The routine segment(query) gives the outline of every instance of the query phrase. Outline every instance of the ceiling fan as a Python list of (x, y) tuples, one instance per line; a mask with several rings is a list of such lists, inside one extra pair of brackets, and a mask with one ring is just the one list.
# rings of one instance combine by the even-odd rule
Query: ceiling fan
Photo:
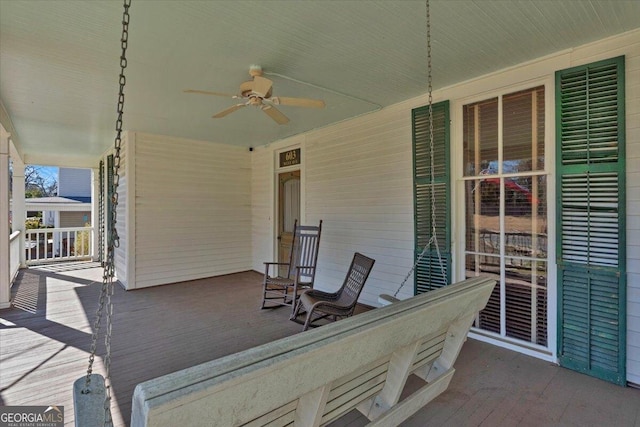
[(251, 65), (249, 73), (253, 80), (243, 82), (240, 86), (240, 95), (234, 95), (210, 91), (187, 89), (183, 91), (186, 93), (192, 93), (228, 97), (243, 101), (212, 116), (214, 118), (221, 118), (226, 116), (233, 112), (246, 106), (254, 106), (259, 108), (280, 125), (288, 123), (289, 119), (279, 110), (274, 106), (279, 105), (313, 108), (323, 108), (326, 104), (321, 100), (301, 98), (279, 97), (272, 96), (272, 90), (273, 82), (262, 76), (263, 72), (261, 66)]

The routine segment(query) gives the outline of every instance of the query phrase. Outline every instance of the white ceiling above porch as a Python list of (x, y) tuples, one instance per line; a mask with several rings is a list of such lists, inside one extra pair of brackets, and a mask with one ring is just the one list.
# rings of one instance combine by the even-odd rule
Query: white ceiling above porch
[[(245, 146), (257, 146), (353, 117), (427, 92), (425, 6), (424, 1), (150, 1), (132, 0), (124, 125), (126, 129)], [(92, 162), (113, 143), (122, 9), (121, 0), (70, 1), (0, 0), (0, 99), (9, 117), (2, 120), (6, 128), (11, 120), (15, 138), (28, 164), (45, 160), (64, 166)], [(640, 27), (640, 1), (606, 0), (511, 1), (431, 0), (433, 47), (434, 87), (440, 88), (545, 55)], [(219, 120), (210, 116), (236, 103), (233, 99), (182, 93), (187, 88), (236, 93), (239, 84), (247, 79), (250, 64), (260, 64), (273, 82), (275, 95), (324, 99), (327, 107), (321, 110), (281, 106), (280, 110), (292, 120), (281, 127), (257, 109), (245, 108)]]

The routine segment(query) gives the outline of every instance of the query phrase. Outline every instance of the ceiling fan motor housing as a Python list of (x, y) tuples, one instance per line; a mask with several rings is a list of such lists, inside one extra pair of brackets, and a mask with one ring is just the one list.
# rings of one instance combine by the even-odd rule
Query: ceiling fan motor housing
[[(253, 92), (253, 84), (254, 84), (253, 80), (252, 80), (241, 83), (240, 88), (240, 92), (243, 98), (244, 97), (250, 98), (252, 97), (256, 97), (256, 96)], [(267, 98), (271, 97), (272, 93), (272, 89), (269, 89), (269, 90), (266, 95), (265, 98)]]

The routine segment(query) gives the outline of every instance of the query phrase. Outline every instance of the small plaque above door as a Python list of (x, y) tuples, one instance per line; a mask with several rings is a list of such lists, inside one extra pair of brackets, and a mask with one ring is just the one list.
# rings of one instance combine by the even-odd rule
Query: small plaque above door
[(281, 168), (300, 164), (300, 157), (301, 149), (299, 148), (294, 149), (279, 153), (279, 167)]

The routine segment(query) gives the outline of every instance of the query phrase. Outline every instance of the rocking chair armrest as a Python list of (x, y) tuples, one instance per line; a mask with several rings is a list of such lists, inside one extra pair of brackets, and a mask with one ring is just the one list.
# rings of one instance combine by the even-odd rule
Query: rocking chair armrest
[(337, 292), (333, 293), (325, 292), (320, 290), (314, 289), (310, 289), (303, 292), (309, 295), (311, 297), (317, 297), (329, 299), (336, 299), (338, 298), (338, 294)]
[(317, 301), (312, 305), (311, 310), (318, 310), (322, 312), (324, 310), (348, 310), (349, 308), (350, 307), (340, 305), (335, 303), (334, 301)]
[[(265, 268), (265, 276), (268, 276), (269, 274), (270, 267), (277, 266), (285, 266), (287, 267), (287, 271), (289, 271), (289, 263), (279, 262), (264, 262)], [(287, 277), (289, 274), (290, 273), (287, 273)]]

